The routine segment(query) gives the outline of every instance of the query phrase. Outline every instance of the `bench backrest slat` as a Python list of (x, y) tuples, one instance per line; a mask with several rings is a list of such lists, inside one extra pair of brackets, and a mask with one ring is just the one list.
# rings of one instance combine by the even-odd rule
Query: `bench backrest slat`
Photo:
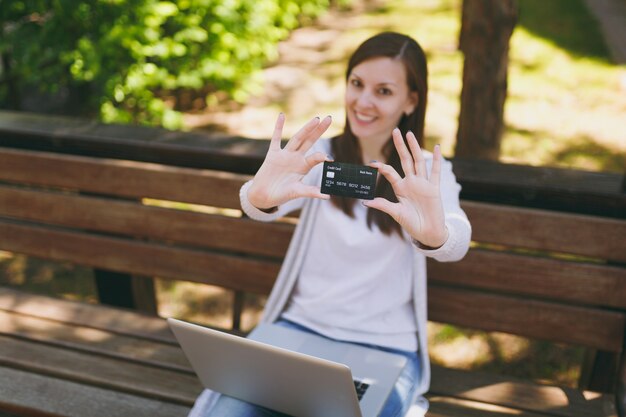
[(199, 247), (248, 253), (261, 256), (283, 257), (292, 235), (294, 226), (286, 223), (262, 223), (250, 220), (215, 214), (208, 214), (182, 210), (146, 206), (137, 201), (125, 201), (46, 190), (23, 189), (0, 185), (0, 215), (16, 219), (85, 230), (143, 238)]
[(429, 302), (429, 319), (488, 331), (498, 331), (512, 333), (517, 335), (585, 346), (613, 352), (620, 352), (622, 348), (622, 340), (626, 320), (623, 313), (560, 304), (527, 298), (485, 293), (481, 291), (431, 286), (429, 290), (429, 298), (436, 302)]
[(240, 209), (238, 191), (241, 186), (250, 176), (207, 170), (173, 167), (150, 163), (54, 154), (55, 153), (35, 152), (0, 148), (0, 181), (64, 188), (72, 190), (131, 198), (150, 198), (199, 204), (227, 208)]
[(205, 251), (179, 248), (153, 243), (67, 231), (0, 220), (0, 236), (7, 236), (7, 239), (0, 239), (2, 249), (47, 259), (72, 262), (78, 264), (127, 273), (157, 277), (178, 279), (221, 286), (227, 288), (265, 294), (269, 292), (280, 267), (279, 262), (250, 258), (250, 259)]
[(512, 207), (473, 202), (464, 202), (463, 206), (473, 226), (473, 240), (484, 243), (499, 244), (507, 246), (565, 253), (621, 262), (626, 262), (626, 222), (614, 219), (594, 216), (557, 213), (545, 210)]
[(451, 285), (540, 298), (591, 306), (603, 306), (626, 309), (626, 274), (623, 268), (601, 264), (568, 261), (564, 260), (477, 249), (471, 249), (461, 262), (445, 263), (428, 260), (428, 279), (432, 284)]

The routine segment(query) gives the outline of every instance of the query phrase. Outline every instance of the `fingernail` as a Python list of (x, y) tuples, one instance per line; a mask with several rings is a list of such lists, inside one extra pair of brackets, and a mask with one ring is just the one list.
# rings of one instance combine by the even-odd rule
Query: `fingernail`
[(379, 161), (376, 160), (371, 160), (370, 163), (375, 163)]
[(333, 116), (329, 115), (326, 117), (332, 119), (332, 117)]
[(316, 116), (315, 119), (320, 120), (320, 117)]

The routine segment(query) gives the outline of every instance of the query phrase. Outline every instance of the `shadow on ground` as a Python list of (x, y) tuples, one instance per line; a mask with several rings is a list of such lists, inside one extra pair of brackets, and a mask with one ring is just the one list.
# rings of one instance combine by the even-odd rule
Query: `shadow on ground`
[(594, 58), (607, 62), (611, 61), (609, 52), (599, 28), (598, 24), (593, 18), (582, 0), (519, 0), (519, 15), (518, 26), (525, 28), (532, 33), (549, 41), (561, 48), (576, 56)]

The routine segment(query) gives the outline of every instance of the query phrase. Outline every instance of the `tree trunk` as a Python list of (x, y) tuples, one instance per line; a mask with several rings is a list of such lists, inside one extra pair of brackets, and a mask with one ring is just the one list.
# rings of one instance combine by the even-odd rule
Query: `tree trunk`
[(504, 103), (506, 98), (509, 42), (517, 19), (517, 0), (463, 0), (462, 25), (460, 39), (460, 49), (464, 54), (463, 84), (461, 98), (461, 107), (455, 152), (454, 156), (494, 160), (498, 159), (503, 128)]
[(11, 66), (11, 55), (7, 52), (3, 52), (0, 59), (2, 66), (2, 78), (0, 82), (7, 84), (7, 95), (6, 99), (8, 108), (12, 110), (21, 110), (21, 103), (16, 73), (14, 75)]

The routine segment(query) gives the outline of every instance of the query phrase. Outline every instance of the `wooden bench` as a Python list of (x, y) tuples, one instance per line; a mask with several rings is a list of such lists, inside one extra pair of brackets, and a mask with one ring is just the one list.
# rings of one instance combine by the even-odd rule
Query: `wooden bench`
[[(562, 388), (506, 376), (434, 367), (429, 416), (616, 416), (615, 404), (624, 405), (626, 304), (626, 226), (620, 189), (610, 209), (588, 205), (596, 214), (579, 214), (464, 199), (462, 203), (473, 225), (473, 247), (462, 262), (446, 264), (429, 262), (429, 320), (475, 329), (512, 333), (521, 336), (580, 346), (588, 349), (589, 360), (581, 378), (581, 389)], [(246, 219), (239, 210), (238, 189), (249, 176), (252, 158), (227, 155), (244, 174), (200, 168), (27, 149), (46, 146), (36, 145), (27, 137), (0, 136), (0, 250), (73, 263), (136, 276), (190, 281), (220, 286), (234, 291), (240, 307), (243, 292), (267, 294), (270, 290), (293, 231), (295, 220), (265, 224)], [(137, 416), (186, 415), (201, 387), (161, 317), (111, 307), (61, 300), (0, 288), (0, 415), (89, 416), (132, 415)], [(458, 161), (460, 183), (471, 189), (472, 175), (466, 168), (474, 165)], [(181, 148), (152, 147), (161, 153), (182, 152)], [(49, 143), (62, 141), (59, 135), (48, 135)], [(101, 138), (89, 137), (92, 151)], [(198, 210), (181, 209), (181, 201)], [(484, 181), (479, 193), (490, 187)], [(236, 307), (235, 325), (241, 309)], [(62, 137), (74, 140), (66, 131)]]

